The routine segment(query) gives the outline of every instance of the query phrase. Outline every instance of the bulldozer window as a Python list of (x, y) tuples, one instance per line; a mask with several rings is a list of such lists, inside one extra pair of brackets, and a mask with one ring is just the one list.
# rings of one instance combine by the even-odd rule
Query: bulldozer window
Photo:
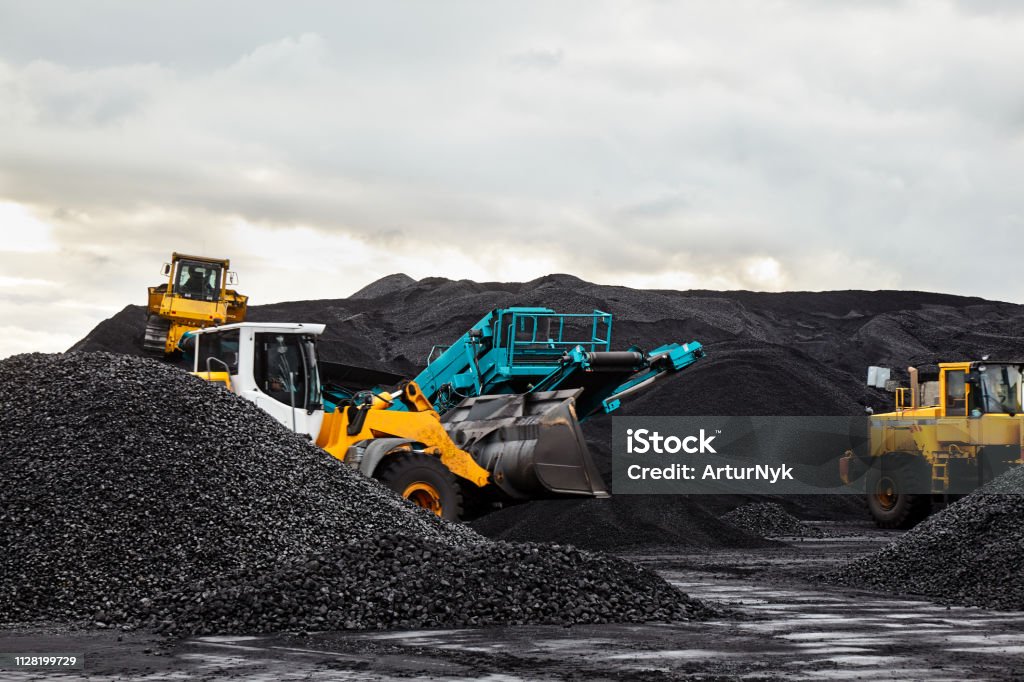
[(229, 374), (238, 375), (239, 349), (240, 335), (238, 330), (226, 331), (199, 335), (198, 351), (197, 351), (199, 371), (223, 371), (226, 364)]
[(255, 336), (255, 354), (254, 377), (260, 390), (281, 403), (298, 408), (306, 408), (311, 386), (307, 386), (308, 362), (303, 346), (303, 337), (294, 334), (258, 333)]
[(966, 395), (966, 372), (962, 370), (946, 370), (945, 375), (946, 379), (945, 416), (967, 416)]
[(220, 290), (220, 267), (215, 264), (183, 260), (178, 262), (178, 271), (174, 287), (174, 293), (191, 299), (215, 301), (219, 298)]

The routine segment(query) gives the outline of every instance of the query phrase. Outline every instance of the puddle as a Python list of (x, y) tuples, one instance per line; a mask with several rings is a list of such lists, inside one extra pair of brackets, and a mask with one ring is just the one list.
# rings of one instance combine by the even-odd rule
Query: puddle
[(699, 659), (704, 660), (714, 658), (724, 658), (736, 656), (736, 653), (718, 650), (691, 649), (689, 650), (675, 650), (645, 651), (611, 655), (603, 657), (609, 660), (638, 660), (661, 659), (677, 659), (686, 660)]

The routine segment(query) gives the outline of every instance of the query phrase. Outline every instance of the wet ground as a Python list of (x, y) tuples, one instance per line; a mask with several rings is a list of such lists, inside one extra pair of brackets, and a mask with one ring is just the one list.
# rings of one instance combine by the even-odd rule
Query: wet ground
[(791, 546), (737, 552), (655, 553), (630, 557), (649, 565), (689, 594), (726, 606), (735, 614), (700, 623), (603, 626), (497, 628), (441, 631), (288, 634), (253, 637), (207, 637), (172, 643), (147, 635), (100, 630), (81, 632), (8, 631), (0, 634), (0, 653), (42, 651), (85, 654), (84, 671), (24, 673), (0, 670), (0, 679), (129, 679), (133, 680), (220, 679), (295, 680), (481, 679), (494, 682), (521, 680), (837, 679), (1024, 679), (1024, 614), (942, 606), (918, 600), (823, 586), (812, 576), (891, 539), (892, 535), (862, 527), (837, 528), (839, 537), (791, 542)]

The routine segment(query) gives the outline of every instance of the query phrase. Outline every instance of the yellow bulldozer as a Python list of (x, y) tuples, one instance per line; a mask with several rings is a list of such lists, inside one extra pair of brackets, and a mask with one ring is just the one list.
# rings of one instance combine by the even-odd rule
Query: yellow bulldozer
[(878, 526), (885, 528), (908, 528), (929, 514), (936, 499), (947, 499), (969, 493), (1012, 467), (1023, 463), (1022, 363), (983, 361), (951, 362), (928, 366), (908, 368), (910, 386), (895, 389), (895, 411), (871, 415), (868, 451), (858, 457), (850, 450), (840, 461), (840, 476), (847, 485), (861, 479), (865, 484), (869, 509)]
[(176, 354), (179, 350), (179, 342), (187, 332), (212, 326), (244, 322), (248, 298), (227, 287), (237, 283), (237, 275), (229, 270), (230, 260), (180, 254), (174, 252), (170, 263), (165, 263), (161, 272), (169, 281), (148, 289), (147, 322), (142, 344), (143, 349), (150, 354), (162, 356)]

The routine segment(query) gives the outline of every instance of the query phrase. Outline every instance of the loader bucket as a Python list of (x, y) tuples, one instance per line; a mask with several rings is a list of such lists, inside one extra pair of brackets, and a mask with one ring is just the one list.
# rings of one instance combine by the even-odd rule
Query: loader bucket
[(470, 453), (478, 464), (490, 472), (492, 483), (514, 500), (520, 500), (562, 496), (584, 496), (607, 497), (608, 492), (591, 456), (575, 413), (574, 404), (580, 389), (507, 395), (487, 395), (469, 398), (443, 415), (442, 422), (451, 439), (462, 449)]

